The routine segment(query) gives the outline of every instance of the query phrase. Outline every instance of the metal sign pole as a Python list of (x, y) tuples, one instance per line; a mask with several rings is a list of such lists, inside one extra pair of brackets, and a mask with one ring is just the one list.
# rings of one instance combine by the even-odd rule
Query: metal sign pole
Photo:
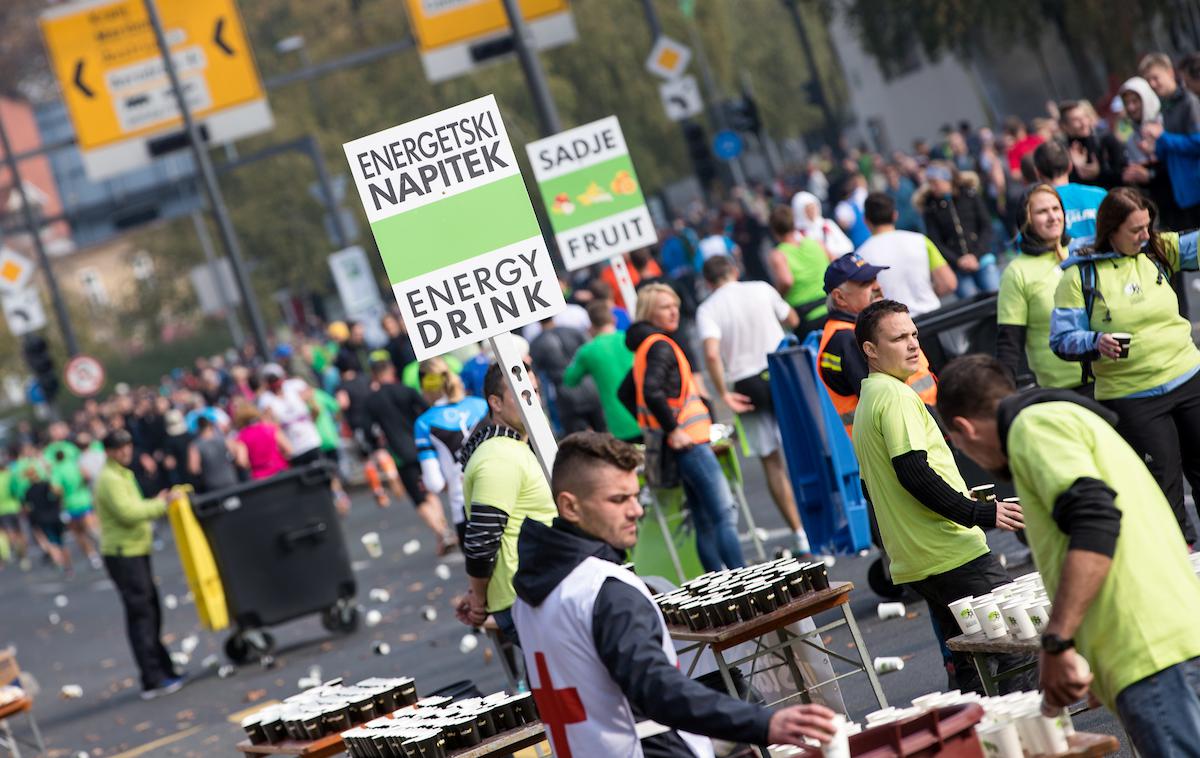
[(511, 334), (505, 333), (492, 338), (490, 342), (496, 361), (505, 368), (504, 374), (510, 390), (516, 400), (528, 436), (549, 483), (557, 450), (557, 444), (527, 368)]
[(143, 0), (173, 93), (178, 104), (193, 156), (201, 175), (202, 182), (224, 246), (226, 250), (249, 319), (251, 332), (259, 354), (265, 359), (270, 355), (265, 324), (256, 299), (234, 230), (221, 194), (213, 167), (182, 89), (177, 70), (171, 55), (155, 0)]
[(611, 258), (610, 262), (628, 313), (632, 321), (637, 305), (637, 293), (623, 255), (616, 255)]

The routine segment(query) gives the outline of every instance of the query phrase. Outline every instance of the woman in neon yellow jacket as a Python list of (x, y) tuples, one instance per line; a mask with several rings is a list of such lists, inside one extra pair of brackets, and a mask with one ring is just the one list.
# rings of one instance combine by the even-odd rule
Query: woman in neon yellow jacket
[(1025, 219), (1018, 237), (1019, 256), (1011, 262), (1002, 275), (997, 304), (997, 358), (1016, 378), (1020, 372), (1022, 351), (1038, 385), (1043, 388), (1076, 389), (1090, 395), (1092, 388), (1090, 378), (1080, 364), (1063, 360), (1052, 351), (1049, 344), (1050, 324), (1056, 288), (1062, 276), (1060, 265), (1068, 256), (1067, 244), (1071, 239), (1066, 232), (1064, 207), (1061, 198), (1051, 185), (1043, 183), (1034, 186), (1025, 197)]
[(1110, 191), (1097, 212), (1097, 233), (1094, 245), (1065, 260), (1051, 319), (1050, 345), (1063, 360), (1090, 361), (1095, 377), (1095, 397), (1120, 416), (1117, 429), (1143, 459), (1166, 495), (1189, 545), (1196, 541), (1196, 533), (1184, 509), (1182, 475), (1186, 475), (1194, 490), (1200, 487), (1200, 353), (1192, 338), (1192, 323), (1179, 315), (1177, 298), (1170, 284), (1171, 275), (1183, 270), (1197, 271), (1197, 233), (1155, 232), (1156, 208), (1137, 191), (1121, 187)]

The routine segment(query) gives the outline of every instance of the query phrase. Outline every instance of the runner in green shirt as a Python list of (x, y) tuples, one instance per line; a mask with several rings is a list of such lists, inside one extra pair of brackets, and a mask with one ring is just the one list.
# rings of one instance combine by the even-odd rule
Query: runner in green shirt
[(51, 483), (61, 492), (63, 508), (68, 518), (68, 527), (93, 569), (99, 570), (103, 565), (97, 546), (98, 524), (93, 507), (92, 492), (79, 465), (80, 452), (74, 444), (64, 440), (47, 447)]
[(1092, 387), (1080, 364), (1066, 361), (1054, 354), (1049, 345), (1051, 311), (1054, 307), (1055, 290), (1062, 275), (1060, 264), (1067, 256), (1064, 212), (1061, 199), (1049, 184), (1038, 184), (1027, 194), (1025, 209), (1026, 220), (1019, 237), (1020, 254), (1011, 262), (1002, 275), (997, 304), (997, 357), (1016, 377), (1020, 372), (1022, 351), (1039, 387), (1072, 389), (1085, 385), (1089, 392)]
[(768, 266), (775, 286), (786, 302), (796, 310), (801, 322), (795, 333), (801, 336), (822, 326), (828, 313), (824, 288), (824, 273), (831, 260), (824, 246), (813, 238), (803, 236), (794, 228), (792, 208), (781, 204), (772, 211), (770, 222), (771, 230), (780, 242), (768, 257)]
[[(870, 374), (862, 383), (852, 436), (866, 490), (891, 567), (893, 582), (909, 585), (928, 602), (932, 616), (945, 640), (961, 633), (948, 604), (967, 596), (982, 595), (1010, 581), (1008, 574), (989, 549), (981, 527), (993, 527), (1013, 531), (1022, 527), (1020, 505), (972, 500), (941, 431), (918, 394), (904, 382), (921, 366), (917, 331), (905, 305), (891, 300), (880, 300), (860, 312), (855, 327), (856, 339), (867, 359)], [(953, 653), (953, 677), (960, 689), (983, 689), (969, 655)], [(1002, 670), (1011, 667), (1013, 660), (996, 660)]]
[(338, 420), (341, 408), (336, 398), (322, 389), (314, 388), (313, 397), (317, 410), (315, 422), (321, 441), (320, 447), (322, 458), (329, 462), (331, 468), (332, 480), (331, 488), (335, 499), (335, 506), (342, 515), (348, 514), (352, 502), (346, 491), (340, 475), (340, 434)]
[(497, 363), (489, 367), (483, 390), (491, 412), (462, 447), (459, 458), (464, 464), (463, 486), (467, 520), (462, 547), (470, 588), (456, 615), (468, 626), (480, 626), (490, 612), (503, 633), (511, 640), (517, 640), (511, 609), (515, 596), (512, 581), (518, 567), (517, 544), (521, 526), (527, 517), (549, 525), (557, 512), (546, 477), (526, 437), (519, 409), (505, 380), (503, 366)]
[(16, 551), (16, 556), (22, 570), (27, 570), (30, 566), (27, 554), (27, 544), (21, 524), (21, 500), (13, 493), (13, 484), (14, 474), (12, 468), (0, 468), (0, 531), (6, 539), (8, 547)]
[(597, 300), (587, 305), (593, 338), (578, 349), (563, 376), (563, 386), (574, 388), (586, 377), (591, 375), (598, 391), (604, 418), (610, 432), (618, 439), (629, 442), (641, 442), (642, 435), (636, 421), (618, 398), (618, 390), (633, 364), (633, 355), (625, 343), (625, 332), (617, 330), (609, 301)]
[[(1195, 628), (1200, 616), (1200, 586), (1170, 507), (1138, 454), (1113, 430), (1114, 414), (1098, 404), (1069, 391), (1041, 390), (1018, 394), (1004, 368), (990, 356), (976, 355), (955, 360), (943, 371), (937, 404), (956, 446), (989, 471), (1010, 471), (1024, 509), (1030, 547), (1054, 605), (1042, 639), (1041, 684), (1047, 704), (1058, 709), (1084, 698), (1089, 690), (1118, 715), (1140, 756), (1194, 755), (1200, 740), (1200, 638)], [(1073, 646), (1090, 663), (1091, 675), (1081, 670)]]

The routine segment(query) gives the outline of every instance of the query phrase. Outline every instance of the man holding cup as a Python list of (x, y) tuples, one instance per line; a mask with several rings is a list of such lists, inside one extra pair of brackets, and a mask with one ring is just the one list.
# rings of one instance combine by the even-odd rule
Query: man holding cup
[(1139, 456), (1114, 429), (1115, 413), (1071, 391), (1041, 390), (1018, 394), (1006, 370), (991, 356), (974, 355), (954, 360), (941, 374), (938, 407), (955, 446), (985, 468), (1012, 477), (1024, 506), (1029, 544), (1054, 606), (1042, 637), (1041, 680), (1045, 707), (1057, 710), (1092, 694), (1117, 714), (1140, 756), (1195, 755), (1200, 741), (1200, 639), (1194, 628), (1200, 616), (1200, 584), (1190, 564), (1183, 536), (1174, 525), (1173, 511)]
[[(855, 412), (852, 439), (885, 549), (890, 558), (892, 578), (896, 584), (908, 584), (927, 601), (934, 620), (946, 640), (961, 632), (948, 604), (966, 596), (984, 594), (1012, 580), (989, 549), (981, 526), (1014, 531), (1023, 527), (1021, 507), (1015, 503), (972, 500), (943, 435), (919, 394), (905, 383), (922, 365), (916, 328), (904, 304), (883, 299), (866, 307), (858, 316), (854, 335), (871, 371), (861, 385), (860, 400)], [(983, 691), (981, 682), (969, 655), (953, 653), (953, 675), (960, 689)], [(1000, 660), (1001, 667), (1009, 669), (1008, 660)]]
[(549, 526), (532, 517), (524, 521), (519, 536), (520, 565), (513, 583), (517, 598), (511, 610), (520, 636), (531, 687), (557, 756), (684, 756), (710, 758), (714, 752), (708, 737), (761, 746), (776, 744), (803, 745), (806, 737), (826, 743), (838, 736), (845, 749), (844, 724), (840, 735), (835, 713), (822, 705), (802, 704), (776, 710), (737, 699), (688, 678), (679, 668), (673, 641), (644, 581), (620, 566), (637, 541), (639, 519), (643, 516), (638, 475), (643, 456), (631, 445), (599, 432), (578, 432), (560, 443), (551, 478), (557, 515)]

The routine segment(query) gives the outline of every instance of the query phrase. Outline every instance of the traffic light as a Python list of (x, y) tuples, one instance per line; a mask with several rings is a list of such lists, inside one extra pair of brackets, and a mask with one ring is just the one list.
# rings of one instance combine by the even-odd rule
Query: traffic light
[(718, 170), (705, 129), (700, 125), (686, 120), (682, 125), (683, 132), (689, 157), (692, 163), (694, 171), (702, 186), (706, 188), (718, 177)]
[(758, 134), (761, 129), (761, 122), (756, 102), (749, 94), (744, 94), (740, 98), (727, 102), (727, 111), (731, 127), (738, 131)]
[(48, 342), (41, 336), (36, 334), (26, 335), (23, 341), (22, 350), (26, 363), (41, 389), (47, 403), (52, 403), (59, 389), (59, 381), (53, 359), (50, 354)]

